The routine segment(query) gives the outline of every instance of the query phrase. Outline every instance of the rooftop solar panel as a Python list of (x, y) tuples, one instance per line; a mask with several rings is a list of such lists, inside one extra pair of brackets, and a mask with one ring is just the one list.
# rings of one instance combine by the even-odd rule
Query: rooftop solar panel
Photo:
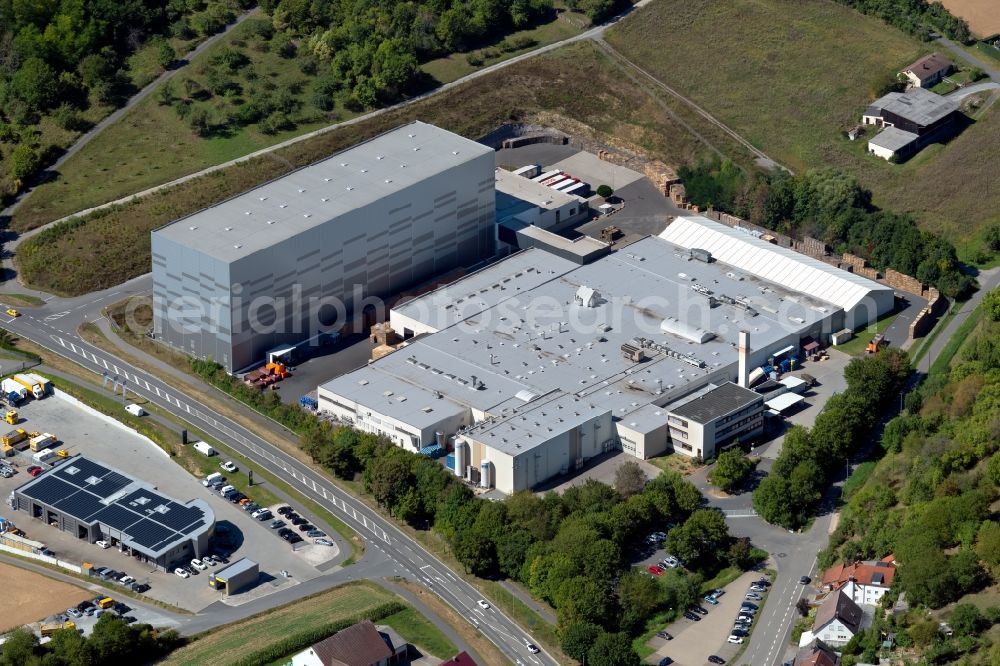
[(63, 512), (72, 515), (78, 519), (88, 522), (93, 521), (93, 516), (103, 510), (104, 506), (97, 497), (84, 491), (77, 491), (71, 495), (59, 500), (55, 502), (54, 507)]
[(176, 533), (171, 530), (151, 521), (145, 519), (132, 526), (129, 530), (128, 534), (135, 543), (148, 548), (152, 548), (157, 544), (164, 541), (173, 541), (176, 537)]
[(77, 488), (51, 475), (46, 475), (38, 478), (35, 482), (21, 488), (21, 492), (25, 495), (44, 503), (48, 504), (52, 504), (77, 492)]
[(134, 524), (141, 520), (141, 516), (125, 508), (114, 504), (107, 506), (98, 514), (94, 518), (95, 520), (105, 524), (114, 529), (122, 531), (126, 531)]

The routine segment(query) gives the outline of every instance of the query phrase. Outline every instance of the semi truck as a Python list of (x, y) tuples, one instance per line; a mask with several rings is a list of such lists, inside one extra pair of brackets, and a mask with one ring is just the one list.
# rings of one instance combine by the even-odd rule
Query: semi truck
[(27, 389), (12, 378), (4, 378), (0, 384), (0, 391), (2, 391), (9, 404), (14, 405), (18, 404), (27, 397)]
[(48, 380), (33, 373), (16, 374), (13, 378), (16, 382), (32, 393), (35, 399), (40, 399), (51, 392), (51, 384)]

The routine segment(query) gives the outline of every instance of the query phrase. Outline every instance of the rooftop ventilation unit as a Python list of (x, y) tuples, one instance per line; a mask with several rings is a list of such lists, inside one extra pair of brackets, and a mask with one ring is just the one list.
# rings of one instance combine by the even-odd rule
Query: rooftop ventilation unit
[(689, 253), (691, 258), (707, 263), (711, 263), (713, 259), (711, 252), (707, 250), (699, 248), (692, 248)]
[(579, 287), (575, 294), (575, 298), (574, 299), (577, 305), (588, 308), (592, 308), (596, 307), (601, 297), (600, 293), (594, 289), (584, 285)]

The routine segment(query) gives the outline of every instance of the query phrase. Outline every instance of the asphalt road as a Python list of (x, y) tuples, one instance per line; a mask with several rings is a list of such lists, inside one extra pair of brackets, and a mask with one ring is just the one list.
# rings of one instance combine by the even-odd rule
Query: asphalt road
[[(16, 335), (32, 341), (98, 374), (106, 373), (126, 380), (128, 389), (230, 446), (256, 464), (288, 483), (303, 495), (327, 507), (366, 540), (369, 546), (385, 558), (373, 557), (338, 572), (312, 580), (271, 596), (289, 601), (328, 587), (337, 582), (373, 576), (380, 577), (394, 573), (417, 581), (438, 595), (460, 615), (473, 624), (511, 661), (522, 664), (557, 664), (546, 652), (531, 655), (525, 647), (527, 641), (534, 642), (526, 632), (493, 605), (488, 611), (478, 607), (479, 592), (397, 527), (316, 472), (241, 425), (207, 408), (161, 380), (87, 343), (75, 333), (79, 325), (98, 316), (101, 308), (130, 294), (148, 291), (150, 278), (147, 274), (118, 287), (73, 299), (51, 299), (45, 306), (24, 311), (22, 316), (3, 321), (0, 325)], [(181, 624), (184, 633), (194, 633), (227, 623), (246, 615), (245, 607), (233, 608), (220, 603)]]

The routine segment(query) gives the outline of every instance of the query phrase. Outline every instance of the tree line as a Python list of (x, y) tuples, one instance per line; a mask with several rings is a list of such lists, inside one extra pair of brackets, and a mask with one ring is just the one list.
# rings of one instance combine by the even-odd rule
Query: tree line
[(929, 39), (929, 31), (935, 30), (954, 40), (961, 42), (968, 42), (971, 36), (968, 24), (964, 19), (955, 16), (948, 11), (941, 2), (924, 0), (835, 0), (864, 14), (876, 17), (901, 30), (925, 40)]
[[(1000, 621), (1000, 608), (977, 609), (962, 598), (1000, 581), (1000, 526), (993, 506), (1000, 495), (1000, 310), (983, 307), (984, 320), (965, 343), (949, 370), (931, 374), (920, 387), (907, 395), (904, 412), (887, 424), (880, 441), (883, 457), (866, 471), (867, 477), (848, 494), (839, 524), (818, 560), (821, 568), (842, 560), (880, 558), (891, 552), (897, 561), (897, 577), (885, 603), (890, 604), (903, 592), (915, 612), (902, 616), (896, 630), (900, 645), (918, 647), (926, 663), (994, 664), (1000, 662), (1000, 646), (991, 646), (985, 630)], [(921, 607), (940, 608), (959, 601), (946, 618), (955, 634), (947, 637)], [(1000, 303), (1000, 291), (994, 290), (989, 296)]]
[(873, 356), (853, 359), (845, 369), (846, 390), (830, 398), (810, 429), (800, 426), (791, 427), (785, 435), (781, 451), (770, 472), (753, 492), (753, 505), (760, 516), (769, 522), (788, 528), (798, 528), (805, 524), (822, 497), (823, 491), (837, 471), (862, 444), (881, 414), (884, 406), (894, 398), (911, 371), (906, 353), (893, 348), (885, 348)]
[(41, 645), (34, 633), (24, 627), (9, 633), (0, 653), (0, 666), (92, 666), (153, 663), (181, 645), (184, 641), (175, 630), (159, 631), (147, 624), (128, 625), (122, 618), (112, 614), (106, 614), (98, 619), (89, 637), (83, 637), (74, 629), (61, 629), (54, 632), (49, 642)]
[(679, 171), (689, 199), (700, 207), (711, 207), (728, 212), (764, 227), (798, 238), (809, 235), (828, 243), (839, 253), (848, 252), (864, 257), (878, 269), (893, 269), (935, 286), (948, 297), (961, 298), (974, 291), (975, 281), (963, 273), (953, 245), (937, 235), (920, 230), (912, 216), (878, 209), (872, 202), (872, 192), (861, 187), (853, 177), (833, 168), (814, 169), (799, 175), (757, 173), (750, 175), (728, 160), (716, 160), (695, 166), (682, 167)]

